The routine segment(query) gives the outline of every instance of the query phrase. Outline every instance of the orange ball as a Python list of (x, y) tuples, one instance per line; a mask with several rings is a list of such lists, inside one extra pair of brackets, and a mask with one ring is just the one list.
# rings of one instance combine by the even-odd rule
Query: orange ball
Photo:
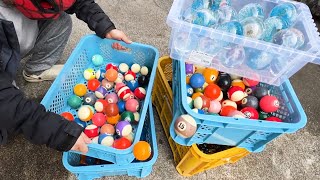
[(114, 116), (118, 114), (119, 114), (119, 109), (117, 104), (115, 103), (108, 103), (107, 106), (104, 107), (104, 111), (107, 116), (112, 117), (110, 116)]
[(61, 116), (70, 121), (74, 121), (74, 119), (73, 115), (69, 112), (65, 112), (61, 113)]
[(82, 84), (78, 84), (74, 86), (74, 94), (81, 97), (83, 96), (87, 93), (87, 89), (86, 85)]
[(209, 84), (204, 90), (204, 95), (208, 97), (212, 100), (217, 100), (215, 99), (219, 98), (221, 91), (220, 87), (218, 85), (214, 84)]
[(106, 133), (107, 134), (114, 135), (115, 131), (115, 129), (113, 125), (109, 124), (107, 124), (103, 125), (100, 129), (100, 134), (105, 134)]
[(151, 155), (151, 147), (149, 143), (145, 141), (140, 141), (134, 145), (133, 152), (134, 155), (137, 160), (144, 161), (148, 159)]
[(192, 99), (194, 100), (198, 97), (202, 96), (204, 94), (200, 92), (197, 92), (192, 95)]
[(217, 80), (219, 73), (220, 72), (215, 69), (211, 68), (206, 68), (205, 70), (204, 68), (203, 75), (205, 79), (206, 83), (210, 84), (215, 82)]
[(118, 123), (120, 119), (121, 116), (118, 114), (114, 116), (108, 117), (107, 115), (106, 117), (107, 123), (112, 124), (110, 125), (114, 125)]
[(227, 115), (233, 111), (237, 110), (235, 107), (231, 106), (225, 106), (221, 109), (220, 114), (222, 116), (229, 116)]
[(109, 82), (113, 82), (117, 80), (118, 76), (118, 72), (114, 69), (108, 69), (105, 74), (105, 80), (106, 78)]
[(242, 80), (238, 79), (236, 79), (232, 81), (231, 86), (236, 86), (241, 87), (244, 91), (245, 89), (245, 85)]

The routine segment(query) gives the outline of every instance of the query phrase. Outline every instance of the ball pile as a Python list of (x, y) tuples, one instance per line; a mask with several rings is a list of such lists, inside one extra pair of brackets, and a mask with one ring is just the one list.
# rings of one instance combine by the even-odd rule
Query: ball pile
[(103, 63), (103, 57), (97, 54), (92, 57), (92, 61), (93, 65), (100, 69), (96, 71), (91, 68), (86, 69), (83, 74), (84, 79), (88, 81), (83, 84), (78, 84), (74, 86), (73, 91), (75, 93), (68, 98), (67, 103), (71, 109), (75, 109), (78, 114), (73, 115), (69, 112), (65, 112), (60, 115), (71, 121), (75, 121), (84, 128), (84, 133), (96, 143), (106, 146), (113, 147), (117, 149), (125, 149), (131, 146), (134, 137), (133, 130), (138, 123), (140, 116), (139, 112), (140, 108), (140, 103), (145, 99), (146, 93), (145, 89), (148, 84), (148, 68), (145, 66), (141, 66), (138, 64), (132, 64), (130, 67), (127, 63), (122, 63), (118, 66), (109, 62), (104, 68), (100, 68)]

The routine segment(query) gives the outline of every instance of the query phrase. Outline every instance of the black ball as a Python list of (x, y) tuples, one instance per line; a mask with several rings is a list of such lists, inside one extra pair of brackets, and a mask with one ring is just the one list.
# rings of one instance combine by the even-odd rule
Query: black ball
[(252, 107), (256, 109), (257, 109), (259, 104), (259, 100), (254, 96), (252, 96), (250, 95), (246, 97), (242, 100), (241, 105), (243, 108), (248, 107)]
[(221, 89), (224, 92), (228, 90), (230, 88), (232, 80), (231, 79), (230, 75), (226, 73), (222, 73), (224, 72), (220, 73), (219, 78), (217, 82), (217, 84)]
[(269, 94), (269, 90), (265, 87), (257, 87), (253, 92), (253, 96), (257, 97), (259, 100), (263, 97)]
[(85, 105), (89, 105), (94, 106), (94, 105), (97, 100), (97, 98), (94, 93), (90, 92), (90, 93), (85, 94), (83, 98), (83, 104)]
[(149, 78), (146, 76), (142, 76), (144, 75), (140, 76), (138, 79), (138, 82), (140, 86), (147, 86), (148, 84)]

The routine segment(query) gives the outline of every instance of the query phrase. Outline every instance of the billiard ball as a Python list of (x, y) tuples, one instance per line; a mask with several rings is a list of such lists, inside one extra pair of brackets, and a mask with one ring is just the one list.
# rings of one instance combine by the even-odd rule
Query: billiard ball
[(248, 95), (255, 95), (253, 93), (253, 89), (251, 87), (247, 87), (247, 89), (246, 87), (244, 92)]
[(112, 124), (110, 125), (114, 125), (117, 124), (120, 120), (120, 116), (118, 113), (117, 115), (109, 117), (110, 116), (106, 116), (107, 123)]
[(100, 84), (99, 80), (95, 79), (91, 79), (90, 81), (89, 79), (87, 86), (90, 91), (95, 91), (100, 85)]
[(237, 105), (236, 102), (229, 100), (224, 100), (223, 102), (222, 100), (221, 106), (223, 107), (227, 106), (231, 106), (237, 109)]
[(101, 86), (100, 87), (99, 86), (95, 92), (96, 97), (100, 98), (98, 99), (103, 99), (106, 95), (108, 91), (105, 87)]
[(194, 101), (194, 107), (198, 109), (208, 110), (210, 106), (210, 99), (205, 96), (201, 95), (203, 96), (197, 97)]
[(97, 137), (99, 133), (99, 129), (96, 125), (92, 124), (90, 125), (89, 125), (84, 129), (84, 133), (90, 138), (92, 138)]
[(193, 95), (194, 91), (192, 87), (188, 84), (186, 84), (187, 96), (191, 97)]
[(92, 60), (93, 65), (96, 66), (101, 66), (102, 65), (104, 60), (102, 56), (98, 54), (94, 55), (93, 55), (91, 60)]
[(125, 136), (129, 135), (132, 131), (132, 127), (130, 123), (127, 121), (119, 121), (116, 126), (116, 133), (120, 136), (122, 137)]
[(219, 73), (216, 69), (210, 68), (206, 68), (202, 71), (204, 72), (202, 73), (205, 79), (205, 82), (209, 83), (207, 84), (215, 83), (216, 79), (217, 80)]
[(253, 92), (253, 96), (257, 97), (259, 100), (263, 97), (268, 95), (269, 94), (269, 90), (265, 87), (257, 87)]
[(243, 83), (247, 86), (249, 87), (256, 86), (259, 84), (258, 78), (259, 80), (258, 74), (257, 77), (254, 78), (255, 80), (247, 78), (243, 78)]
[(118, 103), (118, 97), (116, 93), (113, 92), (109, 94), (105, 97), (105, 100), (109, 103)]
[(101, 126), (100, 131), (101, 134), (105, 134), (114, 135), (115, 131), (115, 129), (113, 125), (109, 124), (103, 124), (105, 125)]
[(241, 111), (235, 110), (230, 112), (229, 112), (228, 116), (230, 117), (239, 118), (246, 118), (246, 117)]
[(231, 86), (236, 86), (240, 87), (244, 90), (245, 90), (245, 86), (246, 87), (242, 80), (240, 79), (236, 79), (231, 82)]
[(241, 112), (247, 117), (245, 118), (252, 119), (257, 119), (259, 118), (259, 114), (257, 110), (255, 108), (251, 107), (246, 107), (242, 109), (241, 108)]
[(140, 113), (139, 112), (135, 112), (134, 114), (133, 112), (134, 117), (134, 121), (136, 125), (139, 121), (140, 119)]
[(141, 66), (138, 64), (133, 64), (131, 67), (131, 71), (137, 74), (138, 73), (140, 72)]
[(92, 118), (92, 120), (93, 124), (99, 127), (100, 127), (106, 123), (106, 118), (104, 114), (102, 113), (95, 113)]
[(209, 99), (213, 100), (217, 99), (220, 95), (221, 90), (219, 86), (215, 84), (210, 84), (205, 88), (204, 93), (205, 96), (211, 98)]
[(140, 161), (144, 161), (148, 159), (151, 155), (151, 147), (149, 143), (145, 141), (140, 141), (134, 145), (133, 152), (135, 158)]
[(123, 137), (120, 138), (115, 140), (113, 146), (114, 148), (119, 149), (126, 149), (130, 147), (131, 145), (130, 139), (129, 141), (127, 138)]
[(149, 71), (147, 67), (146, 66), (142, 66), (140, 71), (141, 75), (147, 76), (148, 75), (148, 71)]
[(102, 83), (102, 86), (106, 88), (108, 90), (112, 89), (114, 86), (114, 82), (111, 82), (106, 79), (103, 79), (101, 85)]
[(277, 122), (283, 122), (280, 118), (276, 117), (269, 117), (265, 119), (268, 121)]
[(197, 129), (197, 125), (196, 122), (192, 116), (185, 114), (186, 115), (182, 115), (177, 118), (174, 124), (174, 129), (176, 134), (184, 138), (188, 138), (192, 137), (195, 133)]
[(94, 105), (96, 111), (99, 112), (103, 112), (105, 107), (107, 106), (108, 102), (106, 100), (102, 99), (98, 99)]
[(133, 94), (130, 89), (126, 86), (123, 87), (119, 90), (117, 94), (118, 94), (118, 97), (122, 100), (127, 101), (129, 99), (133, 99), (134, 97), (135, 96), (131, 94)]
[(139, 109), (139, 102), (135, 99), (128, 99), (130, 100), (126, 101), (125, 107), (127, 111), (133, 112), (133, 113), (138, 111)]
[(142, 87), (139, 87), (135, 89), (134, 92), (135, 97), (139, 99), (140, 100), (146, 99), (145, 98), (146, 94), (146, 90)]
[(260, 108), (265, 112), (269, 113), (277, 111), (279, 109), (280, 103), (276, 96), (267, 95), (267, 96), (262, 97), (259, 103)]
[(269, 117), (272, 115), (269, 113), (265, 113), (267, 112), (260, 111), (259, 114), (259, 119), (264, 120)]
[(98, 81), (102, 81), (105, 77), (106, 70), (104, 69), (99, 69), (101, 70), (97, 70), (96, 73), (96, 78)]
[(241, 104), (241, 105), (243, 108), (246, 107), (252, 107), (256, 109), (258, 109), (259, 103), (258, 99), (254, 96), (249, 95), (249, 96), (246, 97), (242, 99)]
[(137, 81), (135, 80), (130, 80), (132, 81), (128, 81), (126, 84), (129, 88), (132, 92), (133, 91), (137, 88), (139, 87), (139, 85)]
[(118, 71), (118, 67), (115, 65), (111, 63), (109, 63), (108, 65), (107, 63), (105, 70), (108, 71), (109, 69), (113, 69), (117, 71)]
[(90, 121), (92, 117), (94, 112), (90, 107), (91, 106), (85, 105), (83, 106), (81, 106), (78, 110), (78, 115), (79, 119), (86, 122)]
[(126, 111), (122, 113), (121, 116), (121, 120), (130, 122), (130, 123), (135, 121), (135, 118), (133, 113), (129, 111)]
[(85, 105), (89, 105), (94, 106), (95, 102), (96, 104), (97, 98), (95, 94), (90, 92), (91, 93), (86, 93), (88, 94), (84, 95), (83, 100), (83, 104)]
[(200, 88), (204, 85), (205, 81), (205, 79), (202, 74), (196, 73), (192, 75), (190, 79), (190, 84), (192, 88)]
[(86, 80), (90, 80), (95, 78), (95, 71), (91, 68), (89, 68), (85, 70), (83, 74), (83, 75)]
[(98, 142), (99, 144), (110, 147), (113, 145), (114, 141), (114, 140), (113, 136), (108, 134), (103, 134), (103, 133), (99, 135)]
[(116, 83), (115, 88), (116, 93), (118, 93), (118, 92), (121, 88), (126, 86), (124, 83), (120, 82), (121, 83)]
[(186, 77), (186, 83), (189, 84), (190, 84), (190, 81), (192, 74), (187, 74)]
[(130, 81), (135, 80), (136, 76), (136, 72), (135, 74), (132, 70), (128, 70), (125, 74), (124, 77), (126, 81)]
[[(219, 102), (221, 102), (224, 96), (224, 92), (222, 91), (220, 91), (219, 97), (213, 100), (215, 100)], [(227, 98), (227, 95), (226, 96)]]
[(140, 86), (144, 86), (143, 87), (148, 85), (148, 82), (149, 80), (147, 76), (141, 75), (142, 76), (138, 77), (138, 82)]
[(220, 115), (223, 116), (228, 116), (229, 113), (238, 109), (234, 108), (236, 107), (230, 106), (225, 106), (221, 108)]
[(195, 70), (194, 66), (192, 65), (194, 64), (190, 64), (186, 63), (185, 66), (186, 74), (193, 74)]
[(119, 69), (121, 73), (125, 73), (129, 70), (129, 66), (127, 64), (123, 63), (122, 63), (119, 65)]
[(76, 86), (75, 84), (73, 91), (74, 89), (74, 94), (81, 97), (85, 95), (87, 93), (87, 89), (86, 85), (82, 84), (77, 84)]
[(106, 116), (110, 117), (115, 116), (118, 114), (119, 114), (119, 109), (116, 103), (108, 103), (104, 110), (104, 111), (106, 115)]
[(61, 113), (61, 116), (68, 120), (69, 121), (74, 121), (74, 116), (69, 112), (65, 112)]
[(123, 113), (125, 110), (125, 102), (121, 100), (119, 100), (117, 104), (119, 109), (119, 113)]
[(234, 86), (230, 88), (227, 93), (229, 99), (235, 102), (241, 101), (245, 96), (244, 90), (240, 87), (236, 86)]
[(108, 69), (105, 74), (105, 80), (106, 78), (109, 82), (113, 82), (118, 78), (118, 74), (117, 70), (113, 69)]
[(74, 95), (72, 95), (68, 98), (67, 103), (71, 108), (76, 109), (80, 107), (82, 103), (82, 99), (78, 96)]
[(213, 100), (210, 101), (210, 106), (208, 110), (209, 113), (219, 113), (222, 107), (219, 101)]
[(217, 85), (219, 86), (222, 91), (226, 91), (230, 88), (231, 84), (231, 78), (229, 74), (225, 73), (220, 73), (220, 75), (217, 81)]

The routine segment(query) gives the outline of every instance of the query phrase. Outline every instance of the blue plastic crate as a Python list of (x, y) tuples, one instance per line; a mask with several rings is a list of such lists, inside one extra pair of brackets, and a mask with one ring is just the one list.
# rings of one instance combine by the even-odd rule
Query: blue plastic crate
[[(292, 3), (296, 6), (297, 12), (297, 19), (293, 25), (293, 27), (300, 30), (303, 34), (305, 38), (305, 45), (299, 49), (289, 48), (268, 42), (230, 33), (224, 31), (190, 23), (182, 19), (184, 15), (196, 0), (174, 0), (172, 7), (167, 18), (167, 24), (172, 28), (169, 47), (170, 51), (170, 57), (173, 59), (195, 63), (208, 67), (212, 67), (220, 71), (248, 78), (257, 73), (260, 77), (259, 81), (279, 86), (309, 62), (320, 63), (320, 38), (309, 8), (305, 4), (288, 0), (230, 0), (230, 4), (238, 13), (241, 8), (250, 3), (259, 3), (264, 10), (265, 20), (269, 15), (273, 7), (288, 2)], [(264, 69), (255, 69), (249, 66), (255, 63), (249, 62), (247, 56), (241, 64), (234, 66), (228, 66), (228, 61), (224, 56), (230, 52), (233, 47), (243, 47), (246, 51), (256, 52), (252, 54), (263, 53), (273, 58), (272, 64)]]
[[(284, 133), (293, 133), (305, 126), (307, 122), (307, 118), (305, 113), (288, 79), (280, 86), (274, 86), (260, 83), (260, 86), (264, 86), (269, 88), (272, 94), (278, 97), (280, 104), (280, 109), (271, 115), (281, 118), (284, 122), (280, 123), (261, 120), (254, 120), (219, 116), (205, 115), (195, 113), (188, 105), (186, 96), (187, 92), (186, 90), (185, 65), (178, 61), (174, 61), (173, 68), (174, 76), (173, 74), (174, 108), (174, 117), (170, 129), (170, 134), (174, 141), (182, 145), (189, 146), (195, 143), (206, 143), (226, 145), (242, 147), (252, 152), (258, 152), (262, 150), (263, 146)], [(176, 119), (183, 114), (189, 114), (195, 118), (197, 125), (197, 131), (193, 137), (185, 139), (177, 135), (174, 130), (174, 124)]]
[(106, 164), (86, 166), (79, 166), (80, 159), (80, 155), (75, 153), (69, 152), (65, 152), (63, 155), (63, 164), (67, 170), (76, 175), (79, 180), (90, 180), (96, 178), (100, 178), (104, 176), (109, 176), (124, 175), (133, 176), (141, 178), (148, 176), (152, 171), (152, 167), (155, 163), (157, 159), (158, 155), (158, 150), (157, 143), (153, 113), (152, 104), (150, 103), (149, 107), (149, 111), (146, 116), (145, 122), (140, 140), (147, 141), (151, 146), (152, 150), (152, 154), (150, 159), (146, 161), (142, 162), (136, 160), (129, 164), (125, 165), (110, 164)]
[[(65, 111), (71, 112), (73, 114), (77, 117), (77, 112), (69, 107), (67, 104), (68, 97), (73, 94), (73, 87), (79, 83), (87, 83), (83, 76), (84, 70), (88, 68), (101, 69), (93, 66), (91, 62), (91, 57), (96, 54), (100, 54), (105, 58), (105, 63), (100, 68), (105, 68), (106, 64), (111, 63), (115, 64), (126, 63), (130, 66), (134, 63), (146, 66), (149, 68), (150, 81), (146, 89), (146, 96), (140, 105), (140, 119), (138, 124), (133, 127), (135, 133), (133, 145), (139, 140), (141, 135), (142, 129), (150, 100), (159, 57), (157, 49), (151, 46), (137, 43), (127, 44), (123, 42), (118, 42), (128, 50), (124, 51), (115, 50), (111, 47), (112, 43), (119, 41), (106, 39), (102, 39), (95, 35), (89, 35), (84, 37), (83, 37), (67, 61), (63, 69), (50, 88), (41, 103), (45, 106), (48, 111), (51, 111), (59, 114)], [(134, 158), (133, 153), (132, 155), (133, 146), (130, 147), (124, 150), (119, 150), (112, 147), (108, 147), (98, 144), (91, 144), (89, 147), (89, 151), (86, 155), (119, 164), (127, 164), (132, 162)]]

